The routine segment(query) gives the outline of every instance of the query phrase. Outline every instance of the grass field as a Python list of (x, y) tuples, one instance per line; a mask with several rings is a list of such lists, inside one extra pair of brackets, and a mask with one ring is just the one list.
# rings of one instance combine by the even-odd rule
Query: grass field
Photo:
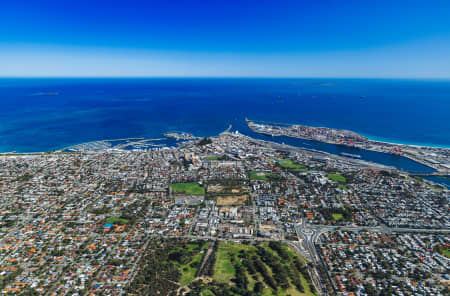
[(334, 221), (338, 221), (342, 219), (343, 219), (343, 215), (340, 213), (334, 213), (333, 212), (332, 217)]
[(339, 188), (343, 190), (348, 190), (348, 187), (342, 184), (339, 184), (338, 187)]
[[(228, 242), (220, 242), (220, 243), (217, 253), (217, 258), (215, 266), (213, 279), (217, 282), (227, 284), (236, 276), (236, 270), (233, 263), (231, 262), (233, 257), (237, 262), (241, 262), (239, 256), (243, 251), (246, 259), (257, 254), (257, 247), (253, 245), (240, 244)], [(275, 291), (266, 284), (261, 295), (266, 296), (285, 296), (289, 295), (294, 296), (310, 296), (314, 295), (310, 290), (308, 283), (305, 278), (301, 275), (301, 281), (305, 289), (304, 293), (299, 292), (292, 283), (288, 289), (283, 289), (279, 288), (278, 291)], [(277, 257), (282, 264), (284, 268), (288, 268), (296, 255), (294, 251), (285, 245), (283, 247), (289, 255), (290, 259), (289, 260), (285, 260), (278, 256), (276, 252), (269, 247), (268, 243), (263, 243), (262, 246), (267, 250)], [(258, 272), (256, 281), (246, 270), (246, 274), (248, 281), (248, 290), (252, 291), (257, 281), (264, 282), (263, 277)], [(209, 289), (206, 293), (202, 293), (202, 295), (214, 295)], [(269, 266), (265, 264), (266, 267), (271, 275), (273, 273)], [(304, 262), (303, 258), (299, 259)]]
[[(180, 281), (181, 285), (186, 285), (194, 279), (203, 257), (203, 252), (207, 252), (206, 251), (208, 244), (202, 244), (197, 243), (193, 242), (185, 245), (181, 248), (175, 249), (181, 251), (186, 252), (186, 254), (195, 254), (190, 261), (180, 265), (179, 269), (181, 273)], [(201, 248), (200, 250), (199, 252), (199, 248)]]
[(195, 277), (195, 275), (198, 269), (197, 267), (192, 267), (191, 265), (192, 263), (196, 263), (200, 264), (202, 259), (203, 253), (200, 252), (195, 256), (193, 258), (189, 263), (182, 265), (181, 265), (180, 269), (181, 273), (180, 282), (183, 286), (191, 282)]
[(203, 290), (201, 295), (204, 296), (215, 296), (213, 292), (212, 292), (208, 289), (204, 289), (206, 290)]
[(205, 160), (218, 160), (222, 157), (220, 156), (208, 156), (210, 157), (206, 157)]
[(116, 224), (123, 225), (128, 223), (128, 220), (126, 219), (121, 218), (113, 216), (114, 217), (109, 217), (106, 222), (110, 224)]
[(171, 184), (171, 187), (174, 193), (181, 193), (189, 195), (204, 195), (205, 193), (205, 189), (197, 183), (191, 182), (193, 183), (179, 183)]
[(339, 174), (328, 174), (328, 178), (333, 181), (340, 183), (346, 183), (346, 181), (347, 181), (345, 177)]
[(228, 242), (221, 242), (218, 249), (217, 254), (217, 258), (215, 267), (214, 272), (214, 279), (220, 283), (228, 283), (235, 275), (235, 270), (233, 265), (231, 262), (231, 257), (238, 255), (240, 250), (253, 251), (257, 249), (251, 245), (239, 244)]
[(291, 169), (293, 169), (297, 171), (307, 171), (306, 166), (299, 164), (294, 163), (294, 161), (290, 159), (278, 159), (277, 161), (280, 166), (284, 168)]
[(231, 279), (235, 277), (235, 270), (233, 265), (231, 262), (231, 256), (233, 253), (232, 251), (221, 243), (221, 245), (217, 252), (217, 256), (213, 279), (220, 283), (229, 283)]
[(253, 180), (261, 180), (268, 181), (271, 175), (271, 173), (260, 172), (252, 171), (250, 173), (250, 179)]
[(442, 254), (448, 258), (450, 258), (450, 249), (443, 249), (442, 252)]

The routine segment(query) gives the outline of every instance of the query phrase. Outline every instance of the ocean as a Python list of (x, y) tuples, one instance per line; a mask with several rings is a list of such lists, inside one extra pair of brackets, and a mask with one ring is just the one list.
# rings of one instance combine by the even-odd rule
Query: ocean
[[(72, 145), (95, 140), (134, 137), (159, 138), (166, 131), (185, 131), (200, 136), (213, 136), (223, 131), (232, 123), (233, 129), (252, 136), (257, 136), (248, 129), (244, 119), (322, 126), (352, 130), (376, 140), (422, 145), (450, 147), (450, 81), (440, 80), (341, 79), (222, 79), (216, 78), (92, 79), (0, 79), (0, 152), (36, 152), (56, 150)], [(359, 153), (365, 159), (398, 166), (411, 171), (426, 171), (426, 167), (401, 157), (365, 151)], [(352, 149), (297, 139), (275, 139), (279, 141), (334, 153), (346, 151), (355, 153)]]

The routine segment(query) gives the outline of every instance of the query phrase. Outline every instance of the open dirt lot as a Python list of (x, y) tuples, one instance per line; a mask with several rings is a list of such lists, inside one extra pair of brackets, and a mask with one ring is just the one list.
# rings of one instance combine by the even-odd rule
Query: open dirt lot
[(248, 198), (248, 195), (241, 195), (237, 196), (222, 196), (217, 199), (217, 206), (223, 206), (240, 205), (244, 205), (246, 202)]

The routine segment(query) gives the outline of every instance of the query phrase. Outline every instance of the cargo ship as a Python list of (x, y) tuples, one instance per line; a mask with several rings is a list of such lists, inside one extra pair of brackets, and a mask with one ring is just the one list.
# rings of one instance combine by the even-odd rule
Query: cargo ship
[(343, 156), (356, 159), (361, 159), (361, 155), (348, 153), (344, 152), (339, 153)]

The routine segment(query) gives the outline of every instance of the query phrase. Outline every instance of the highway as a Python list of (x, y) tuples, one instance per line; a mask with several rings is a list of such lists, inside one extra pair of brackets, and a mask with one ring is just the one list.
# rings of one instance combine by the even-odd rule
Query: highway
[[(303, 220), (297, 224), (295, 228), (301, 247), (301, 254), (308, 258), (312, 262), (313, 268), (310, 274), (312, 282), (316, 289), (318, 295), (328, 295), (329, 286), (335, 291), (336, 291), (331, 280), (330, 276), (327, 271), (325, 275), (322, 270), (326, 270), (326, 267), (322, 261), (322, 259), (317, 252), (316, 248), (316, 244), (322, 234), (327, 231), (319, 228), (311, 227), (312, 226)], [(327, 286), (327, 281), (329, 283)]]
[[(441, 229), (413, 228), (388, 227), (386, 226), (369, 227), (359, 226), (333, 226), (311, 225), (303, 220), (295, 226), (300, 246), (293, 248), (299, 253), (310, 260), (313, 264), (314, 268), (313, 273), (313, 283), (318, 291), (325, 295), (329, 294), (330, 287), (336, 295), (337, 291), (332, 280), (325, 263), (317, 251), (317, 244), (320, 239), (321, 235), (327, 232), (336, 230), (349, 231), (353, 231), (357, 232), (362, 231), (372, 231), (388, 233), (442, 233), (446, 234), (450, 233), (450, 229), (448, 228)], [(293, 246), (293, 243), (288, 243), (289, 245)]]
[(317, 230), (315, 231), (319, 231), (323, 233), (329, 231), (336, 230), (353, 231), (357, 232), (362, 231), (374, 231), (388, 233), (396, 233), (394, 232), (401, 233), (439, 233), (446, 234), (450, 233), (450, 229), (448, 228), (441, 229), (419, 228), (404, 228), (398, 227), (378, 226), (374, 227), (356, 226), (326, 226), (312, 225), (309, 227)]

